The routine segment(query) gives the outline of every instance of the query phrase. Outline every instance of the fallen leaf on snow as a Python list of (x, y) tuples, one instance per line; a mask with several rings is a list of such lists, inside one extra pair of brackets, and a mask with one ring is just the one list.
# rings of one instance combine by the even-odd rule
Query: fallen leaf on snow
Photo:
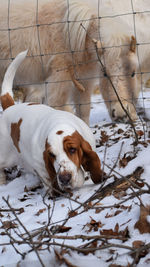
[(104, 145), (109, 139), (109, 137), (106, 133), (106, 131), (101, 131), (100, 142), (101, 145)]
[(114, 230), (110, 229), (104, 229), (100, 231), (101, 236), (102, 235), (115, 236), (119, 236), (123, 238), (129, 238), (129, 234), (128, 227), (127, 227), (123, 230), (119, 231), (119, 227), (118, 222), (115, 226)]
[(149, 205), (145, 206), (142, 206), (141, 204), (140, 209), (140, 215), (139, 219), (136, 223), (134, 227), (135, 228), (137, 228), (141, 234), (146, 233), (150, 233), (150, 224), (147, 220), (147, 216), (150, 215), (150, 207)]
[(122, 210), (118, 210), (114, 212), (109, 214), (108, 212), (105, 216), (105, 218), (108, 218), (116, 216), (122, 212)]
[(137, 135), (140, 137), (144, 135), (144, 132), (142, 130), (138, 130), (137, 132), (136, 130)]
[(52, 226), (50, 229), (50, 231), (53, 233), (57, 233), (55, 232), (59, 233), (62, 233), (67, 232), (71, 229), (73, 228), (71, 227), (69, 227), (61, 225), (54, 225), (56, 226)]
[(93, 230), (94, 231), (98, 231), (98, 228), (102, 228), (103, 225), (105, 225), (100, 222), (102, 221), (95, 221), (90, 215), (91, 221), (84, 226), (87, 226), (89, 228), (88, 232), (91, 232)]
[[(136, 240), (132, 243), (133, 247), (134, 248), (137, 250), (135, 252), (134, 250), (131, 254), (131, 255), (135, 260), (136, 265), (140, 260), (140, 258), (142, 258), (146, 256), (149, 252), (148, 253), (148, 248), (147, 250), (145, 246), (144, 248), (145, 243), (140, 240)], [(138, 250), (139, 248), (139, 252)]]
[(125, 168), (130, 161), (136, 157), (134, 156), (129, 156), (131, 155), (127, 156), (125, 154), (121, 160), (120, 158), (119, 165), (120, 169), (121, 167), (124, 168)]
[(4, 221), (1, 223), (4, 225), (0, 228), (4, 228), (8, 230), (8, 229), (17, 228), (18, 226), (18, 225), (10, 221)]
[(44, 209), (41, 209), (34, 215), (38, 216), (43, 213), (46, 209), (47, 208), (42, 208)]
[(70, 218), (75, 216), (79, 213), (76, 211), (72, 211), (72, 210), (68, 212), (69, 219)]
[(135, 240), (135, 242), (134, 240), (132, 244), (134, 248), (139, 248), (145, 244), (145, 243), (140, 240)]

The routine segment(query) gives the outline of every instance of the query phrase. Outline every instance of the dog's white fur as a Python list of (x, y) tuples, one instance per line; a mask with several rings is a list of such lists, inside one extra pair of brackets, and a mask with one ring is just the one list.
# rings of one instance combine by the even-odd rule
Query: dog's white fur
[[(61, 109), (67, 109), (66, 104), (72, 101), (76, 104), (76, 114), (88, 123), (90, 110), (90, 98), (97, 78), (100, 77), (100, 90), (105, 101), (110, 114), (114, 119), (123, 118), (125, 115), (109, 82), (104, 76), (96, 55), (95, 46), (92, 39), (99, 40), (100, 36), (101, 46), (105, 49), (99, 50), (99, 55), (106, 68), (107, 74), (111, 76), (111, 79), (120, 97), (124, 106), (130, 114), (132, 119), (136, 119), (136, 112), (134, 106), (138, 97), (141, 83), (146, 81), (149, 74), (142, 75), (142, 82), (141, 81), (141, 75), (135, 74), (133, 77), (133, 73), (149, 72), (150, 66), (149, 59), (150, 47), (147, 43), (149, 42), (149, 32), (150, 18), (149, 13), (140, 13), (138, 12), (150, 10), (149, 0), (133, 0), (133, 9), (129, 0), (123, 2), (119, 0), (67, 0), (42, 0), (37, 2), (33, 0), (14, 0), (10, 2), (9, 13), (9, 20), (8, 17), (8, 6), (5, 0), (1, 0), (0, 25), (0, 37), (1, 41), (0, 52), (0, 56), (1, 60), (0, 65), (1, 81), (7, 66), (10, 61), (5, 60), (17, 55), (20, 50), (29, 49), (28, 56), (20, 69), (17, 73), (14, 85), (25, 83), (24, 96), (24, 101), (37, 101), (43, 102)], [(138, 44), (137, 50), (133, 52), (130, 50), (131, 36), (135, 37)], [(80, 25), (82, 21), (84, 28)], [(100, 16), (100, 20), (95, 19)], [(7, 31), (8, 27), (12, 30)]]
[(38, 175), (44, 183), (45, 187), (49, 189), (49, 193), (52, 194), (54, 188), (64, 190), (69, 187), (70, 188), (79, 187), (83, 184), (85, 176), (85, 171), (89, 171), (91, 173), (91, 177), (94, 183), (100, 182), (102, 177), (102, 172), (100, 166), (100, 161), (95, 151), (95, 142), (94, 137), (89, 127), (80, 119), (69, 112), (57, 110), (45, 105), (29, 103), (14, 104), (13, 98), (12, 87), (13, 80), (17, 69), (25, 57), (27, 52), (20, 53), (10, 65), (5, 75), (2, 86), (1, 103), (4, 110), (2, 117), (0, 117), (0, 184), (5, 183), (4, 167), (11, 167), (17, 164), (24, 168), (28, 171)]

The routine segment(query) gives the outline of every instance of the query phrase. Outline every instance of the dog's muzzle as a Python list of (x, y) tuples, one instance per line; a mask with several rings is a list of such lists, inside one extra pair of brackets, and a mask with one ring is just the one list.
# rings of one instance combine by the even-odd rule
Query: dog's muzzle
[(72, 176), (71, 173), (67, 172), (62, 172), (64, 173), (59, 173), (58, 178), (60, 186), (64, 188), (65, 187), (71, 187), (71, 182), (70, 184)]

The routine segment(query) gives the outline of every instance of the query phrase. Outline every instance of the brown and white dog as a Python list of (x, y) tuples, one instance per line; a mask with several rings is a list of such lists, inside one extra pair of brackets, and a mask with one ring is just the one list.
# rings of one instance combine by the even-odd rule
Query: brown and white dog
[(13, 80), (17, 69), (25, 57), (27, 52), (26, 51), (19, 54), (10, 65), (6, 72), (2, 86), (1, 104), (4, 111), (2, 116), (0, 118), (0, 184), (6, 183), (4, 171), (4, 168), (13, 166), (17, 164), (23, 167), (28, 171), (38, 175), (42, 181), (46, 189), (48, 189), (50, 194), (52, 195), (55, 188), (64, 191), (69, 188), (73, 188), (82, 186), (85, 178), (85, 172), (90, 172), (91, 178), (94, 183), (99, 183), (102, 179), (103, 173), (101, 169), (101, 164), (98, 156), (95, 151), (95, 142), (94, 137), (89, 127), (80, 119), (69, 112), (57, 110), (45, 105), (32, 103), (28, 103), (14, 104), (12, 89)]

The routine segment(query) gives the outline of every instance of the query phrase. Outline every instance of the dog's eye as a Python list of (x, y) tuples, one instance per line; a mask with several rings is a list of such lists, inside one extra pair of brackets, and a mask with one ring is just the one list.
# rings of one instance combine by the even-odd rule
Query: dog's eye
[(76, 152), (76, 148), (71, 147), (70, 149), (69, 147), (69, 152), (70, 154), (74, 154)]
[(51, 152), (49, 152), (49, 156), (54, 159), (55, 157), (55, 155)]

